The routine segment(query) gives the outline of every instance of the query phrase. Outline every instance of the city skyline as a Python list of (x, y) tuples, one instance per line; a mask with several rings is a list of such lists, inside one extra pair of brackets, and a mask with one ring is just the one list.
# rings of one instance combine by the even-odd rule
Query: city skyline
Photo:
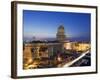
[(91, 33), (90, 29), (91, 31), (90, 27), (91, 25), (89, 24), (91, 24), (90, 20), (91, 16), (89, 13), (79, 13), (63, 12), (59, 12), (43, 11), (23, 10), (23, 24), (24, 30), (23, 28), (24, 33), (23, 31), (24, 35), (23, 33), (24, 38), (26, 37), (30, 38), (34, 37), (41, 38), (54, 38), (56, 37), (57, 29), (60, 25), (63, 25), (65, 29), (65, 33), (67, 37), (83, 37), (90, 38), (90, 31)]
[[(91, 53), (90, 48), (91, 50), (90, 35), (91, 30), (90, 27), (90, 20), (91, 15), (86, 13), (78, 13), (64, 12), (60, 12), (42, 11), (36, 11), (24, 10), (23, 13), (24, 14), (23, 17), (24, 37), (23, 46), (23, 69), (28, 70), (26, 69), (51, 68), (57, 68), (72, 67), (87, 66), (91, 66)], [(25, 39), (25, 36), (29, 38)], [(31, 38), (30, 40), (28, 39)]]

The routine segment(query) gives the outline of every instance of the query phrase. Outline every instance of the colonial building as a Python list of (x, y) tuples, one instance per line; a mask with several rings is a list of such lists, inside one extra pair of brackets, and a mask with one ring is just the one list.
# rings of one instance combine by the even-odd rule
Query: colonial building
[[(36, 59), (36, 58), (48, 58), (50, 57), (57, 54), (57, 53), (62, 53), (62, 43), (59, 43), (58, 41), (55, 41), (53, 42), (53, 41), (45, 42), (45, 41), (38, 42), (38, 41), (33, 41), (33, 42), (25, 45), (25, 49), (24, 52), (26, 53), (24, 55), (25, 57), (24, 58), (29, 58), (29, 57), (33, 59)], [(31, 56), (27, 56), (27, 54), (26, 54), (27, 50), (28, 50), (29, 53), (29, 49), (31, 54)], [(25, 56), (26, 55), (26, 56)], [(32, 56), (32, 57), (31, 57)]]

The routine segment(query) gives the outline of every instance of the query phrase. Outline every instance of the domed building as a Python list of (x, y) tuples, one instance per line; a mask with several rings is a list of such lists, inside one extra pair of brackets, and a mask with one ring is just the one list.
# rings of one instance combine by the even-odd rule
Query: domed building
[(57, 40), (61, 42), (65, 41), (66, 37), (64, 29), (64, 26), (62, 25), (61, 24), (58, 28), (56, 36)]

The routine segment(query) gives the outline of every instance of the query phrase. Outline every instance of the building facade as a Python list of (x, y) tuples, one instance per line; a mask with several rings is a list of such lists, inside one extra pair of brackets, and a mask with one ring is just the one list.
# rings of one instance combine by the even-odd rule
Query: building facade
[(66, 37), (64, 27), (63, 25), (60, 25), (58, 28), (56, 36), (57, 40), (61, 42), (65, 41)]

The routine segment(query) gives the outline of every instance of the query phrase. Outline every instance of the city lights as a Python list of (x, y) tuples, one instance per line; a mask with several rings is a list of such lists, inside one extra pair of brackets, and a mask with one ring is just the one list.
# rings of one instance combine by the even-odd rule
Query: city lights
[[(74, 41), (66, 40), (66, 34), (65, 36), (64, 26), (62, 25), (59, 27), (58, 28), (56, 36), (57, 40), (53, 41), (43, 40), (36, 40), (31, 42), (25, 43), (24, 44), (24, 51), (23, 55), (24, 57), (23, 61), (24, 59), (23, 69), (28, 69), (43, 68), (61, 67), (64, 67), (65, 65), (70, 66), (74, 64), (76, 62), (81, 58), (85, 56), (85, 52), (88, 51), (87, 55), (88, 54), (90, 54), (90, 43), (84, 42), (78, 42)], [(77, 64), (79, 64), (83, 62), (84, 62), (84, 63), (88, 63), (88, 62), (88, 60), (83, 60), (79, 63)], [(87, 62), (86, 62), (83, 61), (87, 61)]]

